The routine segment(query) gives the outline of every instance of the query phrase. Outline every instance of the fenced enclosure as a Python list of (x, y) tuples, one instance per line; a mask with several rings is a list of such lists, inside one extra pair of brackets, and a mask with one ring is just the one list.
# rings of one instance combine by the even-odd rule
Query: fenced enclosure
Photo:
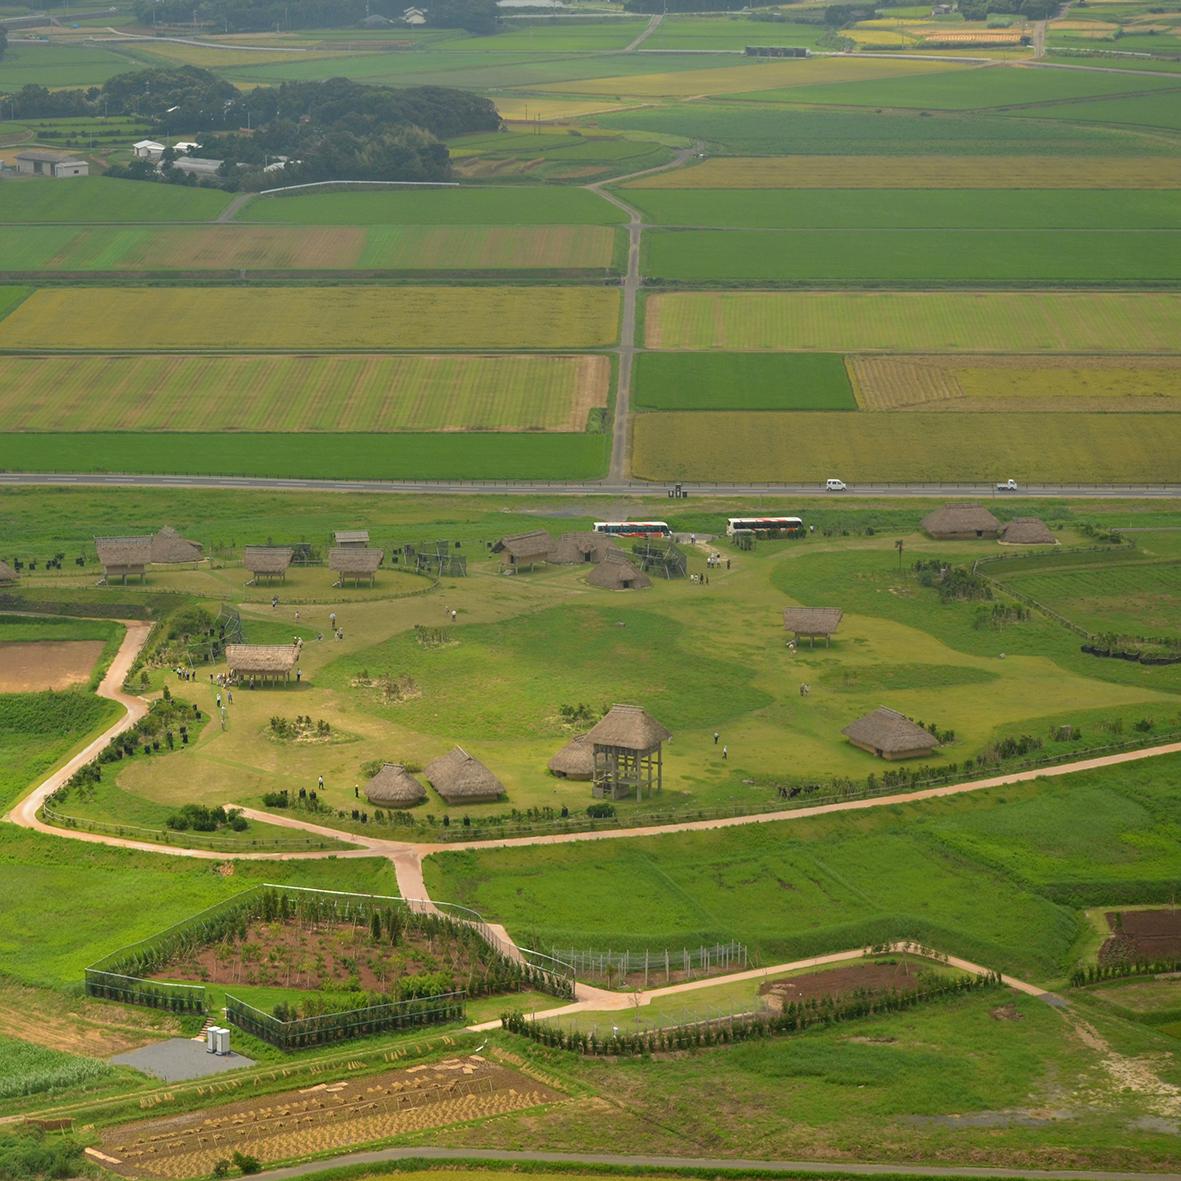
[(736, 941), (682, 949), (604, 950), (553, 948), (551, 954), (557, 960), (571, 965), (577, 978), (615, 988), (637, 985), (646, 989), (652, 984), (669, 983), (717, 974), (744, 970), (750, 966), (748, 947)]

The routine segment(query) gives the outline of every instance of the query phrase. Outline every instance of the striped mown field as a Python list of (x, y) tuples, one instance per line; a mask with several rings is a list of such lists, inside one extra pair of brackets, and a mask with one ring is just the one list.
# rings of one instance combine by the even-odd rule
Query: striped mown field
[(834, 412), (689, 412), (642, 413), (634, 421), (634, 475), (651, 480), (673, 480), (821, 482), (834, 474), (867, 482), (955, 482), (1014, 478), (1022, 483), (1073, 482), (1124, 483), (1146, 479), (1165, 482), (1181, 480), (1181, 415), (1098, 414), (948, 413), (865, 414)]
[(963, 155), (858, 155), (802, 156), (713, 157), (686, 169), (671, 170), (637, 180), (628, 188), (697, 189), (807, 189), (812, 188), (943, 189), (1173, 189), (1181, 187), (1181, 156), (1061, 157), (1038, 155), (979, 156)]
[(1014, 292), (872, 293), (726, 291), (673, 293), (651, 296), (645, 304), (646, 346), (653, 349), (688, 350), (865, 352), (1126, 353), (1181, 353), (1181, 295), (1169, 293)]
[(532, 349), (557, 350), (607, 347), (618, 339), (619, 291), (595, 287), (405, 287), (101, 288), (70, 287), (37, 290), (0, 323), (0, 350), (160, 351), (227, 350), (323, 351)]
[(591, 408), (607, 406), (611, 367), (608, 356), (412, 355), (284, 356), (17, 356), (0, 359), (0, 419), (9, 431), (312, 431), (357, 432), (494, 430), (583, 431)]
[(9, 271), (228, 270), (438, 270), (445, 271), (550, 269), (562, 270), (609, 268), (613, 262), (614, 232), (606, 226), (368, 226), (291, 227), (218, 225), (197, 227), (85, 228), (58, 226), (0, 227), (0, 265)]

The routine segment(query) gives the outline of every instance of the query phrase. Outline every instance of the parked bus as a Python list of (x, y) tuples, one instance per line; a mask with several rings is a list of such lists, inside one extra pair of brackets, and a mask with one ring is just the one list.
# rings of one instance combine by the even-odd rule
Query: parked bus
[(749, 532), (758, 537), (768, 538), (787, 537), (798, 537), (804, 535), (804, 524), (801, 518), (789, 516), (779, 517), (728, 517), (727, 534), (732, 536), (737, 532)]
[(594, 523), (594, 531), (616, 536), (647, 538), (671, 537), (671, 529), (665, 521), (601, 521)]

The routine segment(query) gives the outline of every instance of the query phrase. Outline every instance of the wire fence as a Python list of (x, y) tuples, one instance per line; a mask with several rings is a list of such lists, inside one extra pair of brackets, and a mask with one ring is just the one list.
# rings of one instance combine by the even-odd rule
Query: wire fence
[(745, 970), (749, 965), (748, 947), (736, 941), (692, 948), (628, 950), (598, 950), (553, 947), (552, 954), (555, 959), (572, 965), (577, 978), (591, 981), (605, 981), (610, 988), (637, 982), (647, 989), (654, 980), (665, 983), (719, 973)]

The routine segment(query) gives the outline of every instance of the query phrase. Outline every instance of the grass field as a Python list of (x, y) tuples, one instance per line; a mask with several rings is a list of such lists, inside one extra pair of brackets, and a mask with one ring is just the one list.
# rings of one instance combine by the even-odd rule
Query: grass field
[(0, 189), (0, 222), (7, 224), (26, 222), (116, 222), (139, 223), (186, 221), (212, 221), (230, 203), (230, 195), (219, 191), (94, 177), (72, 178), (69, 185), (58, 185), (49, 180), (33, 179), (4, 184)]
[(643, 44), (644, 50), (705, 50), (728, 49), (741, 51), (748, 45), (766, 44), (816, 48), (825, 40), (829, 30), (824, 25), (783, 22), (768, 24), (737, 16), (705, 17), (669, 15)]
[(1181, 412), (1181, 359), (1165, 357), (969, 357), (925, 356), (903, 357), (874, 356), (849, 358), (849, 370), (859, 407), (866, 410), (976, 411), (1011, 412)]
[(9, 271), (78, 271), (313, 270), (375, 270), (446, 271), (607, 269), (612, 265), (615, 249), (614, 231), (603, 226), (555, 226), (544, 228), (460, 226), (433, 227), (385, 226), (358, 228), (341, 226), (319, 228), (222, 226), (194, 228), (125, 229), (23, 226), (0, 230), (0, 257)]
[(537, 188), (504, 186), (460, 189), (344, 192), (256, 198), (238, 214), (237, 221), (330, 226), (425, 225), (610, 225), (626, 220), (621, 211), (595, 195), (580, 189), (553, 188), (542, 191)]
[(878, 482), (940, 482), (987, 481), (1014, 478), (1023, 484), (1076, 482), (1082, 472), (1095, 483), (1135, 483), (1151, 472), (1154, 480), (1169, 482), (1181, 479), (1181, 415), (1154, 415), (1148, 428), (1142, 415), (1114, 413), (1055, 415), (1021, 413), (905, 414), (748, 413), (723, 411), (714, 413), (671, 412), (640, 415), (634, 422), (634, 469), (641, 478), (664, 481), (674, 480), (823, 482), (829, 475)]
[(116, 1075), (118, 1069), (98, 1060), (64, 1053), (0, 1035), (0, 1100), (29, 1095), (46, 1094), (66, 1089), (73, 1089), (104, 1081)]
[[(1175, 352), (1181, 350), (1181, 297), (1169, 294), (1069, 293), (983, 293), (809, 294), (750, 292), (700, 293), (649, 295), (645, 309), (646, 346), (658, 349), (714, 349), (740, 351), (1031, 352)], [(0, 323), (0, 344), (5, 344), (5, 325)]]
[(853, 155), (710, 158), (690, 168), (661, 173), (634, 181), (632, 189), (829, 189), (836, 188), (967, 189), (996, 188), (1033, 189), (1173, 189), (1181, 186), (1181, 160), (1147, 156), (1041, 159), (1035, 156), (911, 156), (898, 154), (889, 156)]
[(389, 434), (220, 432), (82, 433), (12, 433), (0, 435), (0, 467), (12, 470), (74, 472), (91, 471), (192, 474), (254, 475), (311, 478), (452, 480), (473, 479), (527, 479), (555, 481), (598, 478), (605, 472), (609, 451), (609, 438), (600, 434), (514, 433), (479, 433)]
[(663, 410), (854, 410), (856, 404), (842, 357), (830, 354), (794, 354), (790, 355), (640, 353), (637, 357), (632, 401), (640, 409)]
[(1075, 102), (1054, 106), (1039, 107), (1013, 114), (1077, 121), (1181, 130), (1181, 95), (1175, 92), (1154, 97), (1116, 98), (1093, 102)]
[(781, 282), (798, 283), (840, 281), (905, 284), (994, 282), (1089, 283), (1152, 281), (1174, 282), (1181, 273), (1181, 232), (1173, 230), (806, 230), (657, 230), (645, 234), (643, 268), (648, 276), (685, 283)]
[(1047, 189), (812, 189), (780, 190), (626, 188), (621, 194), (644, 213), (646, 222), (660, 226), (762, 228), (767, 229), (906, 229), (932, 231), (940, 229), (1046, 229), (1181, 228), (1181, 212), (1172, 190), (1073, 190), (1066, 201), (1059, 191)]
[(58, 43), (10, 43), (0, 64), (0, 92), (14, 92), (27, 85), (37, 85), (52, 88), (98, 85), (132, 67), (123, 55), (93, 44), (65, 45)]
[(370, 287), (249, 289), (137, 288), (75, 288), (40, 290), (0, 323), (0, 348), (109, 350), (210, 349), (314, 350), (535, 348), (542, 349), (601, 347), (612, 344), (617, 336), (618, 292), (595, 288), (417, 287), (383, 288)]
[(607, 356), (414, 355), (396, 356), (157, 356), (9, 357), (0, 369), (0, 415), (9, 431), (316, 431), (359, 432), (477, 430), (583, 431), (591, 408), (607, 406), (611, 367)]

